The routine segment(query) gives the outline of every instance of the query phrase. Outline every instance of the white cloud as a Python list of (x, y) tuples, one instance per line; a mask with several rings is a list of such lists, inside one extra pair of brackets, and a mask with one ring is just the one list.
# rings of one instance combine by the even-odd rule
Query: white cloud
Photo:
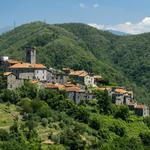
[(150, 32), (150, 17), (145, 17), (144, 19), (137, 23), (128, 22), (120, 24), (113, 25), (109, 25), (89, 24), (90, 25), (99, 29), (108, 30), (115, 30), (128, 33), (133, 34), (138, 34), (148, 32)]
[(86, 7), (84, 3), (81, 3), (79, 4), (80, 8), (85, 8)]
[(98, 8), (99, 7), (99, 3), (98, 5), (97, 3), (93, 5), (94, 8)]
[(87, 24), (89, 25), (96, 28), (101, 30), (105, 30), (105, 26), (103, 25), (102, 25), (98, 24), (100, 25), (92, 23), (91, 24)]

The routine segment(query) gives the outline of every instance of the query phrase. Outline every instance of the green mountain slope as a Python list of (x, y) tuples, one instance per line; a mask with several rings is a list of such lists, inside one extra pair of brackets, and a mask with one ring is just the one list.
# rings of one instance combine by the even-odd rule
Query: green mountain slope
[(85, 42), (81, 40), (74, 34), (70, 32), (63, 28), (56, 25), (47, 25), (43, 23), (39, 22), (28, 24), (19, 27), (12, 31), (7, 33), (0, 37), (0, 54), (3, 55), (7, 55), (13, 57), (13, 58), (22, 59), (24, 60), (25, 56), (25, 47), (28, 45), (33, 45), (37, 47), (37, 52), (38, 62), (46, 64), (48, 66), (59, 68), (63, 67), (68, 66), (76, 68), (82, 68), (87, 70), (91, 72), (95, 72), (104, 74), (104, 76), (111, 77), (113, 76), (112, 81), (114, 78), (114, 81), (119, 80), (124, 80), (118, 70), (116, 70), (112, 67), (106, 63), (101, 60), (98, 60), (95, 56), (95, 54), (88, 49)]
[(148, 78), (149, 76), (148, 61), (149, 63), (148, 38), (149, 34), (147, 34), (136, 36), (127, 36), (123, 37), (117, 36), (105, 31), (101, 31), (89, 26), (82, 24), (71, 24), (51, 25), (45, 24), (41, 22), (33, 22), (35, 23), (26, 24), (16, 28), (16, 29), (9, 32), (0, 36), (0, 55), (7, 55), (14, 58), (24, 60), (25, 58), (25, 47), (28, 45), (32, 45), (37, 47), (37, 61), (45, 64), (49, 67), (61, 68), (62, 67), (71, 67), (79, 69), (84, 69), (90, 72), (100, 73), (103, 76), (113, 82), (116, 82), (122, 85), (125, 85), (132, 88), (135, 92), (135, 97), (140, 101), (147, 101), (150, 96), (148, 92), (150, 89)]
[[(77, 36), (81, 40), (83, 40), (88, 48), (93, 54), (97, 59), (110, 65), (114, 68), (120, 71), (124, 74), (124, 76), (128, 78), (130, 82), (130, 84), (133, 83), (137, 84), (139, 89), (136, 88), (138, 87), (133, 86), (136, 90), (143, 94), (143, 96), (145, 96), (144, 92), (149, 93), (150, 89), (150, 79), (149, 81), (150, 73), (150, 68), (149, 70), (150, 64), (150, 42), (149, 44), (150, 35), (149, 33), (133, 36), (135, 35), (123, 36), (116, 36), (108, 32), (101, 31), (86, 25), (82, 24), (62, 24), (64, 25), (60, 25)], [(143, 99), (142, 97), (139, 99)], [(139, 94), (138, 92), (135, 93)]]

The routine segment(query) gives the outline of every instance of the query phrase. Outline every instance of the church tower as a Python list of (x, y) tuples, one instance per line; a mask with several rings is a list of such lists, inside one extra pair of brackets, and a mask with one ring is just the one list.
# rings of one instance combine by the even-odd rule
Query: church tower
[(28, 46), (27, 48), (26, 46), (26, 61), (27, 63), (36, 64), (36, 51), (35, 47)]

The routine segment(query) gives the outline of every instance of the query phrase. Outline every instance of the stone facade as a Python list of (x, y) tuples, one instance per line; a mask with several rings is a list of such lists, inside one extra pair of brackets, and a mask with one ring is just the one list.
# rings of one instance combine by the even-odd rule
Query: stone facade
[(92, 87), (96, 86), (94, 83), (94, 77), (89, 75), (86, 71), (72, 71), (69, 75), (72, 80), (73, 78), (74, 82), (84, 85), (88, 87)]
[(79, 104), (81, 100), (85, 100), (85, 92), (83, 91), (67, 91), (67, 95), (68, 99), (72, 100), (73, 101), (77, 104)]
[(61, 71), (56, 70), (52, 68), (50, 68), (47, 72), (47, 81), (51, 83), (56, 83), (63, 84), (67, 83), (68, 79), (68, 75)]
[(35, 78), (41, 81), (47, 81), (47, 70), (45, 69), (36, 69), (35, 68), (34, 73)]
[(140, 105), (136, 105), (134, 109), (135, 114), (139, 116), (143, 116), (144, 117), (149, 116), (149, 109), (146, 105), (142, 104), (138, 104)]
[(32, 65), (34, 64), (24, 63), (19, 63), (21, 64), (16, 64), (10, 67), (9, 70), (14, 73), (17, 77), (19, 79), (27, 79), (31, 80), (38, 79), (40, 81), (46, 81), (47, 79), (47, 70), (45, 66), (41, 64), (36, 64)]
[(29, 47), (31, 46), (27, 47), (26, 48), (26, 61), (27, 63), (36, 64), (36, 51), (35, 47)]
[(5, 71), (4, 76), (6, 80), (4, 81), (6, 81), (6, 85), (7, 87), (5, 88), (10, 89), (14, 89), (20, 87), (24, 84), (24, 81), (20, 79), (18, 79), (15, 77), (17, 76), (10, 72), (6, 72)]
[(95, 86), (94, 81), (94, 77), (88, 75), (84, 77), (84, 84), (89, 87), (91, 86), (91, 87)]

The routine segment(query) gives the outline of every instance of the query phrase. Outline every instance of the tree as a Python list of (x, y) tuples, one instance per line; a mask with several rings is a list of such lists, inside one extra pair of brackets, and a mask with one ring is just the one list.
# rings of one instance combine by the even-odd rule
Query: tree
[(129, 116), (129, 110), (128, 106), (123, 105), (119, 107), (119, 109), (115, 114), (115, 118), (121, 118), (122, 120), (126, 120)]
[(68, 110), (67, 114), (72, 116), (73, 117), (77, 120), (81, 121), (85, 123), (87, 123), (89, 119), (89, 113), (84, 106), (81, 106), (73, 105), (73, 107)]
[(45, 101), (41, 101), (41, 100), (36, 99), (32, 101), (32, 105), (33, 113), (35, 113), (41, 117), (42, 118), (46, 118), (51, 116), (51, 109)]
[(98, 103), (100, 112), (106, 114), (110, 114), (112, 110), (111, 111), (112, 101), (109, 95), (108, 94), (107, 90), (103, 91), (105, 92), (96, 92), (96, 98), (98, 99)]
[(23, 110), (23, 112), (29, 113), (32, 113), (33, 111), (32, 104), (32, 100), (29, 98), (25, 98), (21, 99), (21, 101), (19, 103), (20, 107), (21, 106)]
[(17, 90), (12, 90), (7, 89), (3, 90), (1, 97), (3, 102), (9, 102), (15, 104), (20, 100), (20, 96)]
[(120, 125), (122, 124), (116, 124), (116, 123), (112, 125), (109, 129), (109, 130), (113, 132), (117, 135), (121, 137), (123, 137), (124, 136), (126, 132), (125, 128)]
[(23, 86), (18, 89), (18, 91), (19, 91), (22, 98), (28, 97), (32, 99), (36, 98), (38, 94), (38, 87), (37, 86), (33, 84), (28, 81), (25, 81)]
[(130, 137), (132, 138), (124, 137), (119, 138), (121, 137), (114, 139), (110, 145), (109, 146), (110, 149), (113, 150), (144, 150), (144, 148), (141, 142), (138, 138)]
[(0, 93), (1, 91), (1, 90), (6, 88), (7, 87), (7, 83), (6, 79), (3, 74), (4, 73), (0, 73)]
[(91, 127), (96, 130), (98, 130), (102, 127), (102, 123), (99, 119), (98, 117), (94, 117), (90, 119), (89, 123), (90, 127)]
[(6, 130), (2, 129), (0, 129), (0, 141), (5, 141), (9, 140), (9, 134)]
[(86, 142), (85, 142), (77, 131), (75, 133), (74, 129), (70, 128), (69, 129), (62, 133), (60, 143), (65, 145), (70, 148), (70, 150), (86, 149), (85, 148), (85, 146)]
[(46, 118), (42, 118), (41, 122), (44, 127), (46, 127), (48, 124), (48, 119)]
[(150, 129), (150, 116), (146, 116), (148, 117), (144, 117), (143, 121)]
[(140, 133), (139, 135), (141, 139), (143, 144), (145, 145), (143, 146), (149, 146), (150, 148), (150, 132), (145, 132), (147, 133)]

